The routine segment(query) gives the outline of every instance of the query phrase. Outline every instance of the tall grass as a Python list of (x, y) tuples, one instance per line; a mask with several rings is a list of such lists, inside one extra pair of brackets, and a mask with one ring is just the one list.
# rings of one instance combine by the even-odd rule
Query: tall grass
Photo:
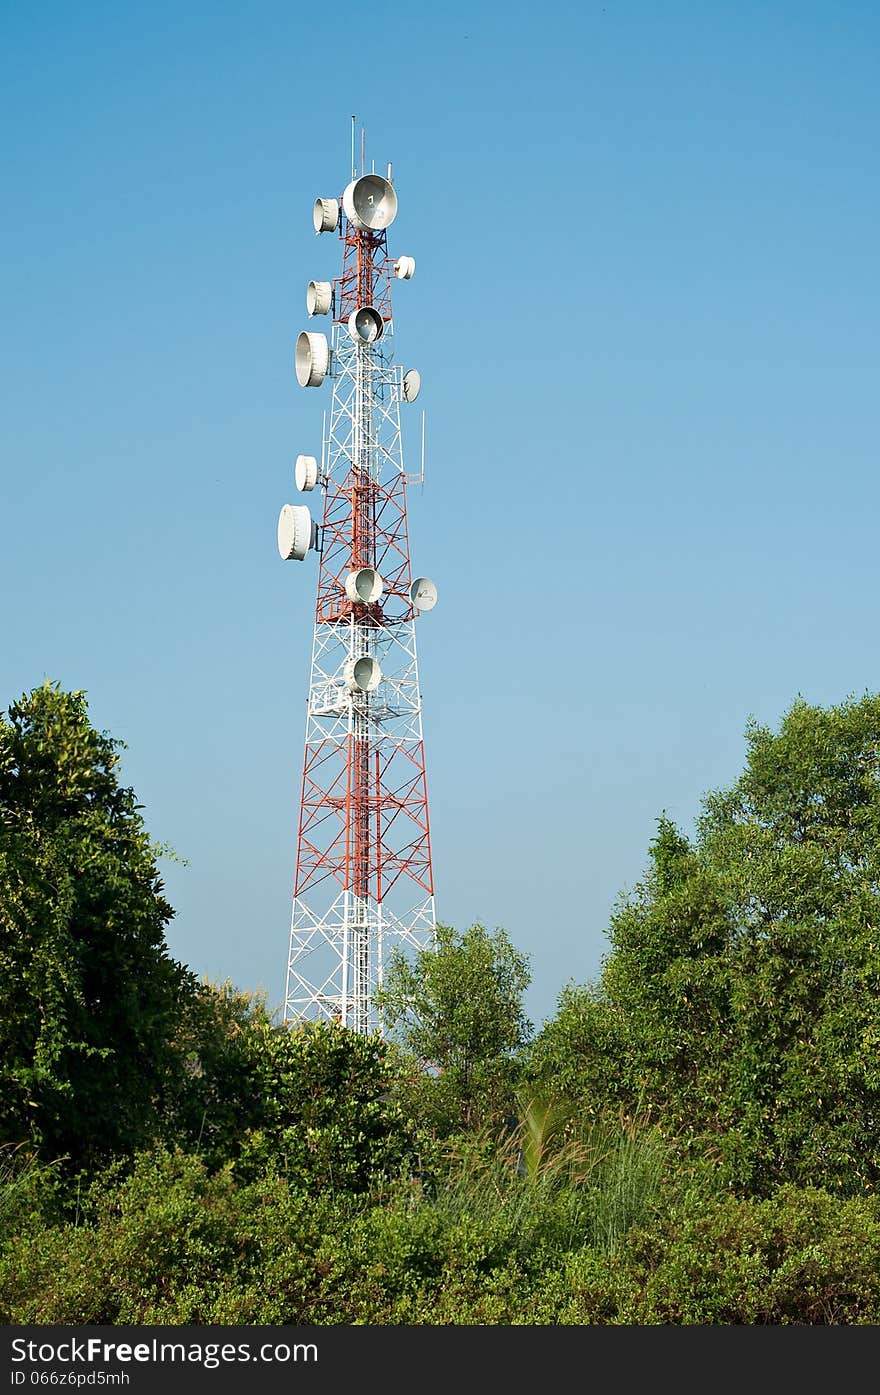
[(604, 1137), (596, 1137), (595, 1144), (599, 1159), (597, 1171), (591, 1191), (591, 1244), (597, 1249), (607, 1253), (613, 1252), (627, 1232), (635, 1225), (647, 1221), (658, 1198), (669, 1155), (669, 1148), (656, 1129), (624, 1122), (617, 1131), (606, 1130)]
[(615, 1126), (580, 1122), (566, 1105), (539, 1096), (519, 1096), (519, 1118), (516, 1128), (494, 1140), (487, 1132), (456, 1148), (430, 1202), (443, 1223), (454, 1226), (473, 1216), (496, 1224), (523, 1250), (546, 1244), (569, 1249), (587, 1245), (603, 1253), (613, 1252), (633, 1225), (647, 1220), (658, 1198), (669, 1150), (657, 1131), (643, 1122), (622, 1120)]
[(37, 1162), (33, 1156), (23, 1152), (20, 1145), (1, 1145), (0, 1150), (0, 1248), (9, 1239), (29, 1214), (39, 1213), (47, 1186), (51, 1186), (51, 1168)]

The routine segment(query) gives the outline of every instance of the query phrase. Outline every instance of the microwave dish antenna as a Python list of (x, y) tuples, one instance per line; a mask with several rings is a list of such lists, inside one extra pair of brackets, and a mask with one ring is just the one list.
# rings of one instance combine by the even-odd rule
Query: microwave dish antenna
[(385, 231), (395, 219), (398, 208), (397, 194), (389, 180), (373, 172), (351, 181), (344, 191), (342, 204), (345, 215), (355, 229), (370, 232)]

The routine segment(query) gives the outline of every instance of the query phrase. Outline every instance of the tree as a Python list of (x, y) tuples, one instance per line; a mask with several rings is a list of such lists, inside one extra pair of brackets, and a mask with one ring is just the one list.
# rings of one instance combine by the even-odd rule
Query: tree
[(880, 1171), (880, 697), (868, 696), (826, 710), (797, 701), (776, 732), (750, 724), (745, 772), (731, 789), (706, 796), (693, 848), (667, 821), (661, 821), (648, 875), (612, 918), (610, 954), (594, 989), (569, 989), (535, 1047), (532, 1069), (538, 1080), (566, 1073), (595, 1108), (649, 1108), (669, 1128), (715, 1147), (732, 1184), (762, 1194), (784, 1180), (848, 1190), (877, 1186)]
[(460, 935), (450, 927), (438, 927), (436, 948), (420, 951), (412, 962), (397, 952), (376, 998), (385, 1026), (429, 1074), (419, 1078), (417, 1094), (439, 1132), (480, 1126), (509, 1112), (517, 1068), (516, 1055), (532, 1030), (524, 1015), (522, 997), (530, 981), (527, 959), (515, 949), (503, 929), (490, 934), (478, 923)]
[(176, 1066), (169, 1074), (162, 1101), (161, 1136), (167, 1145), (200, 1154), (211, 1168), (217, 1168), (239, 1155), (245, 1132), (261, 1123), (265, 1116), (264, 1102), (256, 1092), (257, 1063), (263, 1038), (272, 1025), (263, 995), (239, 991), (228, 981), (219, 986), (206, 980), (182, 999), (173, 1039)]
[(205, 982), (185, 1005), (174, 1042), (183, 1064), (165, 1098), (163, 1137), (165, 1144), (200, 1154), (212, 1171), (232, 1162), (239, 1178), (269, 1170), (308, 1190), (362, 1191), (394, 1172), (414, 1166), (423, 1142), (395, 1095), (396, 1073), (385, 1042), (376, 1034), (366, 1037), (333, 1023), (275, 1024), (261, 995), (239, 992), (229, 983), (219, 986)]
[(597, 987), (567, 985), (560, 997), (556, 1017), (545, 1025), (531, 1052), (529, 1073), (541, 1083), (577, 1100), (583, 1112), (594, 1114), (653, 1114), (671, 1133), (686, 1131), (718, 1103), (728, 1047), (727, 1022), (729, 1011), (725, 955), (729, 916), (714, 873), (702, 864), (688, 842), (665, 815), (658, 820), (658, 832), (650, 847), (650, 868), (644, 880), (621, 905), (613, 918), (610, 937), (613, 947)]
[(195, 979), (167, 953), (163, 931), (174, 913), (165, 899), (152, 845), (132, 790), (119, 785), (119, 742), (90, 726), (84, 693), (66, 693), (48, 682), (14, 703), (0, 720), (0, 1127), (4, 1141), (30, 1143), (50, 1157), (67, 1156), (73, 1165), (87, 1165), (141, 1145), (156, 1135), (159, 1102), (178, 1059), (172, 1042), (182, 1004), (195, 990)]
[(238, 1172), (248, 1177), (266, 1171), (277, 1172), (313, 1194), (321, 1191), (362, 1192), (417, 1161), (419, 1142), (417, 1132), (392, 1091), (396, 1076), (388, 1061), (386, 1046), (377, 1033), (366, 1037), (336, 1023), (320, 1022), (274, 1027), (266, 1017), (253, 1021), (244, 1043), (250, 1077), (246, 1129), (237, 1140)]

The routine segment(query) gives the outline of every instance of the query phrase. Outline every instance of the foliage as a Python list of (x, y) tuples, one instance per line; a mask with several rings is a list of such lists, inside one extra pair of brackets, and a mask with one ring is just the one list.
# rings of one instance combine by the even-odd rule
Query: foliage
[(318, 1022), (295, 1028), (273, 1028), (265, 1019), (251, 1033), (248, 1042), (252, 1070), (251, 1087), (256, 1105), (254, 1125), (244, 1134), (237, 1171), (245, 1176), (276, 1169), (294, 1183), (312, 1190), (361, 1191), (417, 1162), (420, 1138), (391, 1091), (395, 1079), (386, 1059), (384, 1043), (377, 1033), (367, 1038), (335, 1023)]
[[(508, 1304), (499, 1320), (515, 1320), (525, 1287), (539, 1285), (541, 1272), (590, 1238), (602, 1208), (595, 1201), (616, 1170), (598, 1155), (590, 1181), (574, 1186), (559, 1173), (531, 1180), (518, 1176), (513, 1155), (502, 1155), (488, 1171), (459, 1163), (437, 1191), (425, 1192), (417, 1181), (403, 1179), (364, 1196), (342, 1190), (302, 1188), (272, 1168), (241, 1183), (232, 1164), (212, 1173), (200, 1157), (163, 1151), (140, 1155), (128, 1174), (117, 1164), (97, 1178), (83, 1198), (78, 1223), (21, 1226), (0, 1254), (0, 1320), (23, 1323), (268, 1323), (481, 1321), (489, 1293)], [(459, 1294), (459, 1318), (435, 1318), (436, 1306), (448, 1291)], [(645, 1218), (655, 1196), (651, 1191), (626, 1224)]]
[(559, 1321), (570, 1323), (705, 1324), (877, 1324), (880, 1319), (880, 1203), (876, 1197), (838, 1198), (818, 1188), (799, 1189), (787, 1184), (766, 1200), (719, 1196), (703, 1198), (698, 1208), (673, 1205), (663, 1221), (630, 1236), (626, 1248), (607, 1258), (583, 1251), (566, 1263), (564, 1288), (569, 1292), (559, 1310)]
[(422, 1112), (441, 1135), (497, 1121), (510, 1111), (518, 1068), (517, 1055), (531, 1030), (523, 1012), (522, 997), (530, 981), (526, 958), (515, 949), (503, 929), (491, 934), (478, 923), (461, 934), (449, 927), (438, 927), (436, 948), (421, 951), (412, 962), (399, 953), (395, 954), (376, 999), (387, 1031), (393, 1033), (426, 1073), (409, 1096), (410, 1107)]
[(589, 1207), (576, 1208), (572, 1188), (534, 1188), (513, 1173), (503, 1202), (469, 1178), (462, 1206), (424, 1195), (409, 1182), (374, 1196), (303, 1192), (275, 1173), (238, 1185), (230, 1168), (211, 1173), (197, 1156), (161, 1152), (140, 1156), (128, 1177), (112, 1170), (98, 1179), (84, 1198), (81, 1223), (25, 1228), (0, 1254), (0, 1320), (13, 1323), (508, 1324), (878, 1323), (880, 1319), (880, 1198), (839, 1198), (819, 1189), (782, 1188), (766, 1201), (702, 1193), (696, 1202), (672, 1178), (644, 1198), (645, 1206), (614, 1245), (602, 1244), (591, 1227)]
[(613, 1251), (633, 1225), (648, 1217), (657, 1198), (670, 1152), (657, 1131), (622, 1119), (614, 1127), (576, 1118), (567, 1104), (518, 1091), (521, 1114), (514, 1130), (493, 1141), (486, 1131), (450, 1144), (450, 1164), (430, 1194), (432, 1206), (448, 1221), (475, 1215), (503, 1217), (525, 1250), (533, 1249), (538, 1239), (562, 1252), (586, 1243), (600, 1251)]
[(312, 1189), (361, 1190), (386, 1175), (416, 1162), (425, 1145), (411, 1121), (405, 1116), (394, 1088), (397, 1082), (395, 1064), (378, 1034), (366, 1038), (335, 1023), (321, 1022), (295, 1027), (274, 1024), (261, 996), (239, 993), (230, 986), (203, 983), (188, 1007), (176, 1042), (186, 1064), (183, 1081), (170, 1105), (165, 1134), (166, 1142), (201, 1154), (213, 1169), (232, 1161), (239, 1178), (271, 1170)]
[(565, 990), (556, 1019), (540, 1034), (530, 1061), (533, 1078), (561, 1083), (594, 1112), (647, 1109), (672, 1132), (690, 1136), (698, 1150), (716, 1149), (727, 1178), (740, 1188), (762, 1193), (785, 1181), (849, 1191), (875, 1186), (880, 1176), (880, 1076), (876, 1064), (880, 1030), (880, 698), (868, 697), (826, 710), (797, 702), (775, 734), (755, 724), (749, 727), (747, 768), (733, 788), (707, 797), (693, 848), (666, 819), (661, 820), (647, 877), (614, 915), (611, 950), (596, 988)]
[(83, 697), (46, 685), (13, 705), (0, 730), (0, 1135), (0, 1318), (17, 1323), (504, 1324), (880, 1323), (880, 941), (880, 697), (822, 710), (798, 701), (775, 733), (752, 724), (745, 772), (731, 789), (708, 795), (691, 840), (662, 816), (644, 879), (614, 912), (610, 953), (596, 985), (565, 987), (555, 1016), (531, 1042), (522, 1006), (528, 966), (502, 931), (440, 929), (437, 951), (393, 960), (377, 1002), (395, 1042), (355, 1034), (335, 1023), (277, 1026), (260, 997), (197, 981), (168, 955), (163, 934), (170, 915), (134, 794), (118, 784), (118, 743), (91, 728)]
[(157, 1104), (174, 1067), (173, 1036), (180, 1003), (195, 981), (167, 952), (163, 932), (172, 915), (155, 864), (153, 849), (132, 791), (118, 784), (119, 743), (91, 727), (83, 693), (63, 693), (49, 682), (10, 706), (8, 720), (0, 716), (0, 1138), (39, 1146), (45, 1158), (69, 1157), (72, 1166), (89, 1165), (146, 1143), (154, 1135)]
[(204, 981), (181, 1003), (172, 1043), (180, 1066), (165, 1091), (160, 1137), (167, 1145), (202, 1154), (211, 1167), (219, 1167), (239, 1153), (243, 1132), (258, 1125), (264, 1114), (263, 1102), (254, 1089), (257, 1070), (256, 1061), (264, 1030), (271, 1021), (262, 996), (237, 991), (230, 982), (219, 985)]
[(57, 1202), (59, 1188), (57, 1167), (40, 1164), (33, 1154), (25, 1153), (21, 1148), (0, 1147), (0, 1249), (17, 1237), (56, 1219), (60, 1214), (60, 1207)]

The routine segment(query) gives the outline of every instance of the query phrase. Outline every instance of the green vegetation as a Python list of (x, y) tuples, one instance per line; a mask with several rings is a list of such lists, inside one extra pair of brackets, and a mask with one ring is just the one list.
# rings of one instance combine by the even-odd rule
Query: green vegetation
[(722, 1179), (749, 1194), (765, 1194), (786, 1181), (849, 1193), (875, 1189), (880, 1174), (880, 1013), (880, 697), (824, 711), (799, 702), (788, 713), (777, 735), (755, 725), (749, 729), (746, 771), (733, 788), (707, 797), (693, 847), (663, 818), (651, 850), (651, 868), (644, 882), (614, 916), (611, 928), (612, 953), (595, 988), (565, 990), (558, 1014), (536, 1041), (531, 1065), (537, 1080), (556, 1080), (588, 1107), (643, 1108), (700, 1154), (720, 1157)]
[(83, 695), (63, 693), (46, 684), (12, 706), (0, 727), (0, 1135), (10, 1143), (27, 1142), (47, 1156), (66, 1155), (75, 1164), (93, 1167), (149, 1142), (155, 1113), (175, 1069), (173, 1032), (178, 1013), (196, 991), (195, 979), (168, 956), (163, 933), (174, 912), (164, 899), (153, 850), (132, 791), (118, 785), (118, 743), (90, 727)]
[(11, 706), (0, 733), (0, 1321), (22, 1323), (511, 1324), (880, 1323), (880, 697), (823, 709), (797, 702), (776, 731), (750, 727), (745, 771), (733, 787), (707, 796), (692, 839), (661, 817), (643, 880), (614, 912), (607, 959), (595, 984), (564, 988), (555, 1015), (535, 1036), (522, 1011), (529, 966), (501, 930), (442, 928), (436, 952), (393, 961), (378, 1002), (387, 1038), (357, 1036), (332, 1023), (285, 1029), (257, 998), (201, 982), (169, 956), (163, 935), (171, 914), (134, 793), (118, 784), (118, 743), (92, 729), (83, 697), (46, 684)]
[(413, 963), (396, 953), (376, 999), (386, 1030), (399, 1039), (411, 1060), (422, 1066), (409, 1097), (410, 1109), (426, 1118), (442, 1136), (500, 1121), (510, 1112), (513, 1086), (518, 1073), (517, 1054), (527, 1042), (530, 1027), (523, 1015), (522, 996), (530, 981), (526, 958), (515, 950), (503, 930), (491, 935), (481, 925), (474, 925), (460, 936), (448, 927), (439, 926), (435, 950), (419, 952)]

